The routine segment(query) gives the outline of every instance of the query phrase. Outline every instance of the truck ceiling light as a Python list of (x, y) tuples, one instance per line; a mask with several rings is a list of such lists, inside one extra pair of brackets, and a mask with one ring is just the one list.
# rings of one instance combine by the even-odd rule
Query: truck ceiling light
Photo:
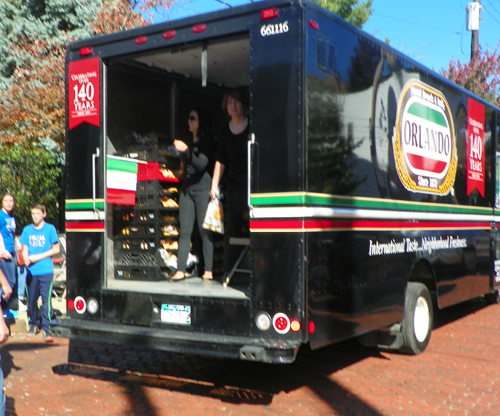
[(310, 19), (309, 24), (311, 28), (315, 30), (319, 30), (319, 26), (318, 22), (312, 19)]
[(265, 312), (261, 312), (256, 316), (255, 320), (257, 328), (262, 331), (267, 331), (271, 326), (271, 318), (269, 314)]
[(135, 44), (137, 45), (141, 45), (146, 43), (148, 39), (147, 38), (146, 36), (140, 36), (136, 38), (135, 39)]
[(266, 9), (261, 11), (260, 14), (260, 19), (262, 20), (271, 19), (269, 18), (279, 17), (279, 9), (277, 8), (269, 8), (271, 9)]
[(80, 56), (84, 56), (93, 55), (93, 48), (91, 47), (85, 47), (80, 49)]
[(274, 315), (273, 320), (273, 326), (277, 333), (281, 334), (285, 334), (289, 332), (290, 328), (290, 321), (288, 317), (283, 313), (278, 313)]
[(99, 305), (96, 299), (94, 298), (89, 298), (87, 304), (87, 308), (90, 314), (95, 314), (97, 313), (99, 309)]
[(204, 24), (199, 24), (192, 27), (193, 34), (194, 33), (200, 33), (205, 31), (206, 29), (206, 25)]
[(290, 322), (290, 328), (292, 332), (298, 332), (300, 330), (301, 326), (300, 322), (296, 319), (292, 319)]
[(176, 31), (174, 30), (169, 30), (164, 32), (163, 33), (163, 38), (166, 39), (170, 39), (175, 37), (176, 35)]
[(86, 302), (84, 298), (80, 296), (77, 296), (74, 301), (75, 309), (77, 313), (81, 314), (85, 313), (85, 312), (87, 308)]

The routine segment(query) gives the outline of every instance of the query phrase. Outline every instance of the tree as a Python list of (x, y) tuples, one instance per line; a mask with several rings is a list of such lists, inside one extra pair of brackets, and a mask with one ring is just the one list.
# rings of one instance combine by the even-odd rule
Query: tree
[(372, 12), (372, 6), (373, 0), (368, 0), (364, 1), (360, 0), (314, 0), (316, 3), (338, 15), (354, 25), (360, 28), (366, 23)]
[(58, 218), (56, 204), (61, 187), (59, 183), (64, 145), (65, 121), (64, 86), (64, 67), (66, 47), (73, 40), (129, 29), (147, 24), (146, 20), (139, 14), (135, 12), (127, 0), (14, 0), (10, 2), (0, 0), (0, 163), (1, 193), (10, 192), (17, 198), (17, 215), (20, 225), (30, 223), (29, 206), (34, 202), (46, 203), (50, 220), (55, 223)]
[(463, 64), (458, 60), (455, 62), (451, 59), (448, 65), (448, 70), (442, 70), (440, 74), (491, 103), (500, 107), (500, 60), (499, 45), (498, 45), (492, 53), (487, 49), (484, 53), (479, 49), (478, 54), (467, 63)]
[[(62, 151), (64, 143), (64, 63), (66, 46), (73, 40), (128, 29), (147, 24), (146, 20), (132, 9), (126, 0), (88, 0), (84, 3), (80, 0), (31, 0), (23, 3), (17, 12), (10, 11), (11, 25), (3, 25), (9, 32), (6, 37), (11, 39), (9, 59), (4, 60), (0, 73), (5, 75), (0, 83), (6, 89), (0, 96), (0, 142), (6, 144), (55, 142)], [(8, 8), (2, 1), (0, 7)]]
[(38, 202), (45, 204), (47, 209), (47, 217), (50, 222), (58, 225), (59, 221), (57, 202), (60, 201), (59, 195), (61, 174), (61, 166), (57, 162), (53, 154), (40, 147), (29, 149), (23, 146), (1, 146), (0, 151), (0, 173), (2, 193), (10, 193), (16, 198), (16, 217), (18, 225), (17, 230), (21, 231), (24, 226), (32, 222), (30, 214), (30, 208), (33, 203)]

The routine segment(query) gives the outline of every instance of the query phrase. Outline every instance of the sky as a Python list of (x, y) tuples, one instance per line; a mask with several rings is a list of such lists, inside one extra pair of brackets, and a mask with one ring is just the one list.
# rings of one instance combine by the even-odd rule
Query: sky
[[(464, 63), (469, 62), (471, 50), (471, 32), (466, 30), (466, 5), (474, 0), (373, 0), (373, 13), (363, 28), (368, 33), (383, 41), (388, 39), (392, 46), (431, 69), (438, 71), (447, 67), (450, 59)], [(265, 2), (267, 0), (177, 0), (174, 6), (158, 15), (157, 22), (190, 16), (210, 11), (214, 11), (249, 3)], [(492, 52), (496, 47), (500, 37), (500, 0), (481, 0), (483, 8), (479, 32), (479, 45), (484, 52), (487, 48)]]

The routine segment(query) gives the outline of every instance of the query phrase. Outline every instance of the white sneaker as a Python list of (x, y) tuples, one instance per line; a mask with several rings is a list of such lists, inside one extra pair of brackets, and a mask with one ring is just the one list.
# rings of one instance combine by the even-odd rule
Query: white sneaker
[(27, 311), (27, 305), (26, 305), (20, 300), (19, 299), (19, 303), (18, 310), (21, 311)]

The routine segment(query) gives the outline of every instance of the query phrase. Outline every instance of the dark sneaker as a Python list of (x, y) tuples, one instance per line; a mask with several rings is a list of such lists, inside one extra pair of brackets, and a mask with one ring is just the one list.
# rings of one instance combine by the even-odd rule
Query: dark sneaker
[(14, 298), (16, 299), (10, 299), (8, 303), (8, 308), (15, 311), (19, 310), (19, 302), (18, 298)]
[(54, 340), (52, 336), (48, 333), (43, 330), (43, 339), (45, 343), (50, 343), (54, 342)]
[(35, 326), (31, 326), (29, 330), (28, 331), (26, 336), (30, 338), (35, 336), (40, 332), (39, 328)]

